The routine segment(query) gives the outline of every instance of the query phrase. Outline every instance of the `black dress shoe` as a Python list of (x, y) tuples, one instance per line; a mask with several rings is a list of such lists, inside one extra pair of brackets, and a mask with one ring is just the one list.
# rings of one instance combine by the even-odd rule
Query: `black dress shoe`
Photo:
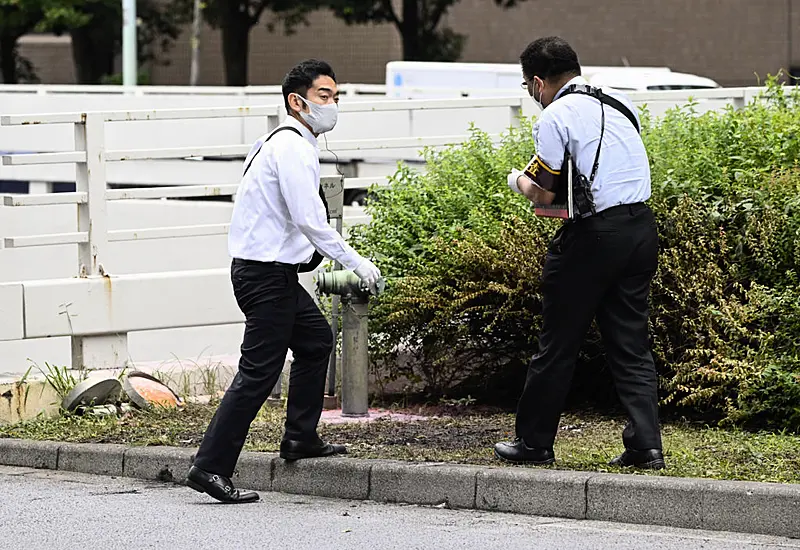
[(627, 450), (620, 455), (611, 460), (608, 464), (612, 466), (627, 467), (632, 466), (644, 469), (653, 469), (655, 470), (667, 468), (661, 449), (646, 449), (644, 450)]
[(324, 457), (340, 454), (347, 454), (346, 448), (342, 445), (326, 443), (320, 439), (316, 441), (310, 442), (296, 440), (284, 439), (281, 443), (279, 456), (286, 460), (295, 460), (307, 458)]
[(187, 485), (198, 492), (205, 493), (218, 500), (225, 503), (246, 503), (258, 501), (260, 497), (258, 493), (254, 491), (243, 491), (235, 488), (229, 478), (209, 473), (192, 465), (187, 476)]
[(528, 447), (522, 438), (517, 437), (511, 443), (503, 442), (495, 444), (494, 451), (496, 456), (501, 459), (510, 462), (520, 464), (547, 465), (555, 463), (554, 451), (551, 449)]

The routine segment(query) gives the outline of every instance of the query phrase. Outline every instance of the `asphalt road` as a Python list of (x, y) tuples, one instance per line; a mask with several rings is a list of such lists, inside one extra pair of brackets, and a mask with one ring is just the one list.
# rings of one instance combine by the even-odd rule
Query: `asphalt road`
[(129, 550), (155, 548), (203, 550), (208, 549), (374, 550), (413, 549), (457, 550), (576, 549), (681, 549), (728, 550), (767, 548), (800, 548), (800, 540), (771, 537), (535, 517), (518, 515), (348, 501), (262, 492), (262, 501), (247, 505), (222, 505), (185, 487), (134, 480), (0, 466), (0, 549), (24, 550), (113, 548)]

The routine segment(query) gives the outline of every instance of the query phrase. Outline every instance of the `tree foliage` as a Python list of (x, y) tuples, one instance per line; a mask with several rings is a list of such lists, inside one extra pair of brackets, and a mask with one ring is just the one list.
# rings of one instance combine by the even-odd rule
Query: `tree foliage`
[[(72, 50), (78, 82), (82, 84), (98, 83), (114, 73), (114, 59), (121, 50), (122, 8), (120, 0), (0, 0), (0, 55), (2, 62), (4, 82), (17, 82), (19, 65), (24, 66), (24, 61), (18, 55), (17, 42), (20, 37), (32, 31), (53, 32), (57, 34), (69, 33), (72, 40)], [(138, 32), (138, 59), (140, 63), (157, 60), (159, 52), (166, 51), (179, 34), (181, 25), (188, 20), (185, 14), (173, 8), (172, 4), (153, 0), (137, 0), (137, 17), (140, 21)]]
[[(305, 15), (316, 7), (316, 3), (303, 0), (209, 0), (203, 4), (203, 19), (213, 28), (222, 30), (222, 48), (226, 86), (244, 86), (249, 83), (248, 72), (250, 30), (259, 23), (267, 12), (272, 16), (265, 26), (272, 32), (278, 23), (282, 23), (287, 33), (291, 33), (296, 26), (306, 21)], [(175, 8), (182, 13), (191, 13), (194, 0), (175, 0)]]
[[(330, 8), (337, 16), (349, 24), (390, 23), (396, 27), (402, 38), (403, 50), (403, 59), (411, 61), (455, 61), (459, 59), (466, 40), (465, 36), (441, 25), (443, 18), (454, 5), (458, 4), (460, 0), (402, 0), (399, 11), (395, 9), (393, 0), (323, 0), (318, 3)], [(491, 0), (494, 5), (505, 9), (513, 7), (526, 0)]]

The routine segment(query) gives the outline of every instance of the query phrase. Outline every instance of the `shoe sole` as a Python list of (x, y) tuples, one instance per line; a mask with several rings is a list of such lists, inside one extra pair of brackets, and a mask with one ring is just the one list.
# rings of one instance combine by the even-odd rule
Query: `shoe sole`
[(206, 493), (206, 491), (198, 484), (191, 480), (187, 480), (186, 485), (187, 483), (187, 486), (200, 493)]
[(641, 464), (635, 466), (641, 469), (652, 469), (656, 470), (661, 469), (666, 469), (666, 462), (662, 459), (658, 459), (656, 460)]
[[(208, 494), (201, 486), (190, 479), (186, 479), (186, 486), (193, 489), (199, 493)], [(261, 499), (259, 498), (252, 500), (243, 501), (237, 502), (232, 502), (225, 500), (220, 500), (210, 495), (209, 496), (218, 502), (222, 504), (249, 504), (253, 502), (257, 502)]]
[(495, 450), (494, 453), (497, 458), (503, 461), (513, 464), (524, 464), (540, 466), (551, 465), (555, 463), (555, 457), (544, 461), (528, 461), (530, 460), (520, 461), (513, 460), (502, 456)]

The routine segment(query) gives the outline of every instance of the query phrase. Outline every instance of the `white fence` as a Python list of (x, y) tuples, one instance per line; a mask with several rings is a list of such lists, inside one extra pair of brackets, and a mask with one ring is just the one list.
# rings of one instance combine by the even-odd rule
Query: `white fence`
[[(243, 157), (252, 146), (248, 143), (140, 148), (111, 148), (106, 132), (108, 125), (157, 125), (163, 122), (193, 123), (202, 119), (229, 122), (237, 118), (261, 118), (264, 132), (278, 126), (279, 107), (258, 107), (249, 109), (223, 108), (112, 112), (62, 113), (43, 115), (4, 115), (0, 120), (2, 127), (71, 125), (74, 145), (55, 152), (3, 156), (4, 167), (48, 167), (54, 165), (74, 165), (73, 180), (77, 182), (77, 192), (4, 196), (2, 210), (66, 207), (72, 210), (76, 226), (62, 226), (55, 232), (41, 232), (9, 224), (12, 233), (3, 235), (0, 263), (8, 265), (13, 253), (14, 263), (35, 266), (31, 279), (1, 284), (0, 300), (4, 320), (0, 327), (0, 340), (69, 338), (73, 365), (111, 366), (125, 361), (129, 355), (128, 333), (220, 326), (240, 326), (242, 319), (231, 294), (225, 240), (228, 220), (211, 223), (203, 219), (188, 225), (112, 228), (109, 215), (115, 203), (235, 195), (242, 162), (226, 184), (109, 190), (107, 174), (112, 163), (176, 161), (192, 165), (190, 158)], [(419, 138), (399, 137), (333, 141), (328, 146), (337, 151), (417, 150), (425, 146), (438, 147), (463, 141), (465, 134)], [(339, 178), (325, 178), (324, 185), (335, 187), (332, 197), (338, 197), (339, 206), (330, 213), (342, 217), (342, 189), (385, 184), (385, 178)], [(384, 102), (377, 105), (348, 105), (343, 111), (355, 113), (376, 112), (411, 117), (415, 102)], [(520, 101), (492, 101), (487, 107), (504, 109), (504, 127), (518, 121)], [(417, 106), (432, 109), (474, 109), (488, 105), (470, 99)], [(113, 248), (134, 244), (140, 246), (135, 261)], [(163, 264), (175, 267), (175, 256), (182, 257), (182, 267), (176, 270), (165, 270)], [(34, 260), (24, 252), (46, 250)], [(216, 265), (208, 266), (208, 255), (218, 259)], [(65, 247), (58, 259), (51, 251)], [(132, 272), (119, 269), (126, 260)], [(69, 273), (55, 279), (50, 273)]]
[[(197, 185), (216, 185), (237, 182), (241, 168), (241, 160), (253, 141), (273, 127), (285, 113), (282, 104), (256, 107), (213, 107), (188, 110), (182, 109), (112, 112), (104, 114), (105, 120), (103, 143), (109, 153), (106, 179), (110, 184), (138, 186)], [(355, 159), (377, 163), (371, 171), (366, 167), (351, 175), (385, 176), (394, 172), (397, 159), (420, 160), (419, 151), (423, 145), (450, 143), (454, 137), (463, 138), (472, 122), (489, 132), (498, 134), (515, 123), (525, 104), (522, 98), (482, 99), (342, 102), (340, 120), (335, 129), (320, 140), (322, 161), (346, 161)], [(68, 163), (77, 160), (72, 126), (82, 113), (51, 113), (40, 117), (23, 114), (3, 115), (0, 136), (0, 151), (59, 152), (46, 163), (26, 159), (26, 155), (17, 155), (0, 167), (0, 180), (44, 182), (74, 182), (74, 172)], [(119, 163), (121, 150), (128, 151), (125, 163)], [(199, 113), (218, 113), (213, 118)], [(331, 165), (326, 173), (335, 173)], [(151, 155), (157, 149), (163, 153)]]

